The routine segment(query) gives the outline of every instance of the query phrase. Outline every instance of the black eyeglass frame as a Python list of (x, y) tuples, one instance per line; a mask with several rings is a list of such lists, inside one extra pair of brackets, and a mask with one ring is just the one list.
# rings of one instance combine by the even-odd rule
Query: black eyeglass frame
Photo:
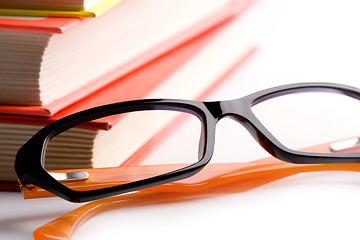
[[(71, 202), (85, 202), (151, 187), (187, 178), (199, 172), (211, 159), (213, 152), (215, 140), (215, 127), (217, 122), (224, 117), (230, 117), (242, 124), (262, 147), (273, 156), (283, 161), (299, 164), (349, 163), (360, 163), (360, 154), (348, 153), (338, 154), (301, 152), (290, 149), (281, 144), (263, 125), (253, 113), (251, 107), (266, 100), (284, 95), (302, 92), (333, 92), (349, 96), (360, 100), (360, 89), (345, 85), (330, 83), (299, 83), (276, 87), (257, 92), (238, 99), (233, 100), (206, 102), (172, 99), (157, 99), (137, 100), (117, 103), (96, 107), (67, 116), (48, 125), (39, 131), (18, 150), (15, 162), (15, 170), (21, 185), (35, 185)], [(45, 150), (50, 139), (71, 128), (102, 117), (123, 113), (144, 110), (169, 110), (189, 113), (194, 115), (200, 119), (203, 129), (202, 133), (203, 149), (202, 156), (198, 162), (181, 169), (146, 179), (107, 188), (87, 191), (76, 191), (67, 187), (48, 174), (43, 165)]]

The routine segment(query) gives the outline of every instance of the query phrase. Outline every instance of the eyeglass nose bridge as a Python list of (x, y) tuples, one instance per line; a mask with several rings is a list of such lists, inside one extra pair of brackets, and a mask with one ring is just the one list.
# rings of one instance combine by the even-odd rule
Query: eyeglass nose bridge
[(259, 142), (259, 136), (260, 132), (253, 123), (252, 121), (247, 118), (246, 117), (246, 116), (238, 114), (239, 113), (229, 113), (222, 117), (219, 121), (224, 118), (229, 118), (236, 121), (237, 122), (243, 126), (251, 135), (255, 140)]
[[(228, 117), (242, 124), (247, 124), (247, 122), (251, 122), (252, 114), (253, 116), (251, 109), (251, 104), (247, 98), (241, 98), (239, 99), (230, 100), (215, 102), (218, 106), (219, 110), (215, 112), (213, 112), (213, 117), (214, 115), (218, 122), (220, 120), (223, 118)], [(212, 107), (212, 109), (218, 109), (213, 107)]]
[(255, 127), (253, 123), (254, 119), (254, 116), (251, 110), (251, 101), (246, 97), (244, 98), (213, 102), (209, 102), (205, 103), (213, 116), (216, 120), (216, 123), (222, 119), (227, 117), (232, 119), (241, 124), (252, 134), (260, 131)]
[(255, 140), (259, 144), (269, 153), (273, 156), (279, 152), (277, 148), (266, 135), (259, 127), (259, 122), (253, 113), (251, 109), (251, 99), (246, 97), (238, 99), (217, 102), (220, 110), (217, 111), (218, 115), (213, 115), (217, 118), (217, 122), (224, 118), (229, 118), (234, 120), (243, 126), (250, 134)]

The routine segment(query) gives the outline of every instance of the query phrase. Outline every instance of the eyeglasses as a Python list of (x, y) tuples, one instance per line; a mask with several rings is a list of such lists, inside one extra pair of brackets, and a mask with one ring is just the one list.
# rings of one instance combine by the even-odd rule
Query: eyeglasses
[[(31, 191), (35, 185), (67, 200), (75, 202), (83, 202), (125, 193), (180, 180), (196, 174), (210, 161), (214, 149), (216, 122), (225, 117), (229, 117), (243, 125), (259, 144), (268, 152), (275, 157), (286, 162), (308, 164), (333, 163), (360, 163), (359, 143), (356, 132), (360, 118), (360, 90), (352, 87), (337, 84), (321, 83), (304, 83), (277, 87), (265, 90), (234, 100), (206, 102), (166, 99), (140, 100), (111, 104), (86, 110), (61, 119), (45, 127), (32, 137), (18, 152), (15, 163), (15, 169), (20, 183), (24, 191)], [(166, 165), (158, 166), (156, 172), (152, 166), (151, 174), (136, 174), (136, 168), (125, 164), (130, 159), (138, 163), (148, 162), (153, 165), (155, 161), (141, 158), (148, 155)], [(88, 128), (91, 121), (117, 115), (117, 123), (111, 131), (94, 131)], [(180, 131), (182, 137), (171, 146), (167, 145), (174, 129), (187, 126)], [(321, 143), (321, 147), (314, 151), (306, 147)], [(95, 142), (90, 149), (88, 142)], [(109, 161), (110, 165), (101, 163)], [(158, 145), (164, 147), (156, 149)], [(158, 143), (165, 138), (162, 144)]]

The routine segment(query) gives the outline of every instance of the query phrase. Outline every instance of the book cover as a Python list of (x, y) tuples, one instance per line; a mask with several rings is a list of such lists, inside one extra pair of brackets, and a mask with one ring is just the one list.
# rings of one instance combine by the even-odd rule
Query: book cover
[(123, 0), (104, 0), (92, 7), (87, 9), (71, 10), (38, 9), (16, 8), (0, 8), (0, 15), (13, 16), (18, 16), (39, 17), (71, 17), (78, 18), (91, 17), (95, 17), (100, 15), (110, 9), (114, 6)]

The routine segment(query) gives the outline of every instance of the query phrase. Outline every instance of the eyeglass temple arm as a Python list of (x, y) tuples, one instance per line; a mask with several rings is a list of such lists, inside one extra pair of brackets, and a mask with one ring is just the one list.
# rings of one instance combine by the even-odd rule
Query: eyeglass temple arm
[(34, 233), (34, 239), (69, 239), (75, 230), (85, 221), (95, 215), (101, 212), (114, 209), (139, 206), (174, 201), (186, 200), (213, 194), (239, 192), (246, 191), (263, 185), (298, 173), (318, 171), (355, 171), (360, 172), (360, 164), (332, 164), (300, 165), (280, 161), (271, 157), (247, 163), (208, 164), (203, 171), (192, 177), (178, 182), (166, 184), (124, 195), (99, 200), (86, 204), (59, 218), (37, 229)]
[[(37, 229), (34, 233), (34, 239), (69, 239), (75, 230), (84, 222), (93, 216), (104, 211), (115, 209), (139, 206), (190, 199), (195, 196), (199, 197), (212, 194), (239, 192), (246, 191), (263, 185), (298, 173), (305, 172), (334, 170), (355, 171), (360, 172), (360, 164), (332, 164), (310, 165), (297, 165), (280, 161), (275, 159), (268, 158), (261, 160), (255, 161), (249, 164), (239, 164), (235, 163), (223, 164), (210, 164), (202, 171), (195, 176), (204, 180), (196, 183), (194, 179), (190, 182), (179, 182), (166, 184), (132, 193), (125, 195), (108, 198), (88, 203), (57, 219)], [(208, 174), (213, 177), (207, 178)], [(197, 175), (202, 175), (200, 178)]]

